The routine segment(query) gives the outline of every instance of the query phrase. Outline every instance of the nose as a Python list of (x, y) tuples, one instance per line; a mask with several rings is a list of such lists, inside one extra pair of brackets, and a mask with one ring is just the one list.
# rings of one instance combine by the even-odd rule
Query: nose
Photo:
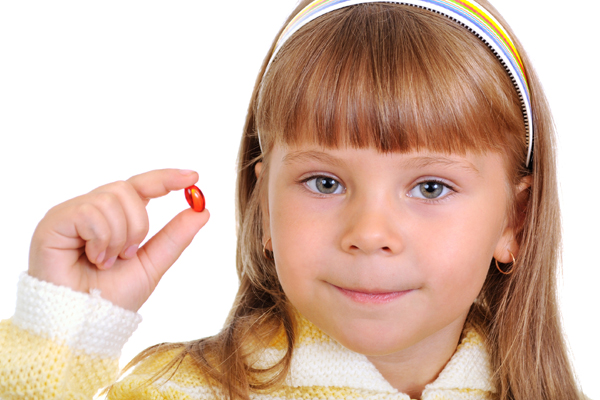
[(348, 212), (341, 241), (341, 245), (344, 251), (356, 254), (368, 254), (395, 255), (402, 251), (404, 245), (402, 240), (401, 219), (399, 205), (394, 203), (393, 198), (384, 199), (367, 198), (363, 199), (357, 199), (348, 208)]

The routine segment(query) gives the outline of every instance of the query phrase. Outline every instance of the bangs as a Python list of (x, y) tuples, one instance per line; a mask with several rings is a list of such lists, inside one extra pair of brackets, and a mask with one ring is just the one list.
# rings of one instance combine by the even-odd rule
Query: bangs
[(340, 147), (375, 148), (383, 152), (404, 152), (424, 149), (448, 153), (505, 151), (507, 147), (520, 150), (514, 156), (524, 165), (526, 154), (525, 127), (518, 95), (506, 71), (489, 49), (474, 35), (454, 21), (429, 11), (406, 5), (372, 3), (349, 7), (328, 13), (303, 27), (281, 49), (262, 82), (257, 111), (257, 128), (264, 146), (270, 148), (275, 142), (289, 145), (309, 143), (328, 148)]

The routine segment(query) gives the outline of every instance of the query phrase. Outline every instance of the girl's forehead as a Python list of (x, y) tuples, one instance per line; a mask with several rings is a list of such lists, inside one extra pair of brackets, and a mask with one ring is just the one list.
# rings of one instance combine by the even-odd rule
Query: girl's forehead
[(285, 145), (275, 144), (270, 154), (271, 162), (281, 167), (306, 164), (317, 164), (344, 167), (359, 167), (365, 163), (375, 163), (380, 162), (402, 168), (419, 170), (428, 167), (434, 167), (446, 169), (463, 169), (479, 175), (490, 160), (502, 159), (499, 153), (490, 151), (478, 153), (470, 151), (459, 153), (441, 152), (427, 149), (383, 152), (376, 148), (362, 148), (342, 147), (330, 148), (308, 144), (294, 145)]

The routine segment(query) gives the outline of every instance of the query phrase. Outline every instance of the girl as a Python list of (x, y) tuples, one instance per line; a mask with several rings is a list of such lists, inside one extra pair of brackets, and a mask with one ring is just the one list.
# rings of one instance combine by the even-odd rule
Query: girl
[[(109, 392), (115, 397), (130, 395), (138, 383), (158, 378), (153, 385), (140, 388), (150, 396), (169, 393), (208, 394), (194, 385), (236, 398), (263, 391), (296, 398), (309, 388), (314, 397), (331, 392), (347, 397), (407, 393), (414, 397), (461, 396), (512, 398), (576, 398), (553, 309), (552, 271), (557, 243), (550, 129), (535, 79), (526, 67), (530, 87), (516, 90), (501, 64), (480, 40), (446, 17), (410, 6), (371, 4), (328, 11), (289, 38), (259, 80), (252, 100), (240, 154), (238, 272), (242, 283), (227, 329), (213, 339), (152, 349), (136, 358), (140, 368)], [(40, 225), (33, 240), (30, 276), (83, 291), (101, 287), (102, 296), (127, 309), (138, 309), (161, 275), (208, 216), (183, 213), (142, 250), (135, 251), (145, 231), (140, 201), (192, 183), (196, 175), (162, 171), (136, 176), (127, 183), (111, 184), (52, 210)], [(87, 283), (68, 275), (66, 256), (82, 246), (86, 239), (84, 265), (96, 276), (118, 277), (118, 284)], [(78, 357), (72, 372), (81, 374), (65, 388), (90, 383), (88, 355), (104, 354), (102, 347), (68, 343)], [(78, 242), (58, 253), (48, 252), (50, 236), (64, 221), (75, 222)], [(103, 219), (83, 210), (95, 207), (105, 212), (110, 239), (104, 239), (88, 229), (102, 224)], [(316, 360), (335, 368), (330, 377), (312, 376), (303, 367)], [(55, 291), (54, 287), (24, 277), (24, 290)], [(530, 89), (532, 101), (524, 116), (518, 94)], [(160, 267), (150, 271), (151, 281), (139, 281), (135, 267)], [(18, 323), (8, 324), (8, 336), (19, 334), (28, 323), (15, 317)], [(533, 154), (528, 151), (531, 131), (536, 136)], [(113, 311), (126, 320), (135, 321), (135, 316)], [(306, 381), (297, 388), (291, 383), (295, 378)], [(356, 377), (349, 374), (355, 366), (362, 369)], [(168, 237), (177, 244), (160, 245)], [(472, 374), (464, 363), (477, 366)]]

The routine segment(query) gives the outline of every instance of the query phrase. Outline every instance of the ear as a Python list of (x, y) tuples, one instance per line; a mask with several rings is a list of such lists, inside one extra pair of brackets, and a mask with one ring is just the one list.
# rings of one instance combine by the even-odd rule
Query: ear
[[(267, 250), (273, 251), (271, 238), (269, 221), (268, 204), (268, 196), (265, 192), (261, 197), (260, 201), (263, 218), (262, 224), (263, 226), (263, 235), (262, 242), (265, 246)], [(259, 179), (262, 171), (263, 163), (258, 161), (255, 165), (255, 173), (257, 180)], [(265, 187), (268, 186), (264, 182)]]
[(524, 221), (524, 212), (527, 206), (532, 180), (532, 176), (528, 175), (521, 179), (515, 190), (515, 194), (513, 200), (515, 202), (514, 207), (516, 214), (513, 221), (507, 221), (505, 228), (494, 252), (494, 257), (498, 262), (505, 263), (511, 263), (513, 260), (511, 253), (516, 258), (520, 249), (520, 244), (517, 236), (521, 232)]
[(257, 162), (255, 165), (255, 174), (257, 179), (258, 179), (262, 170), (262, 162)]

